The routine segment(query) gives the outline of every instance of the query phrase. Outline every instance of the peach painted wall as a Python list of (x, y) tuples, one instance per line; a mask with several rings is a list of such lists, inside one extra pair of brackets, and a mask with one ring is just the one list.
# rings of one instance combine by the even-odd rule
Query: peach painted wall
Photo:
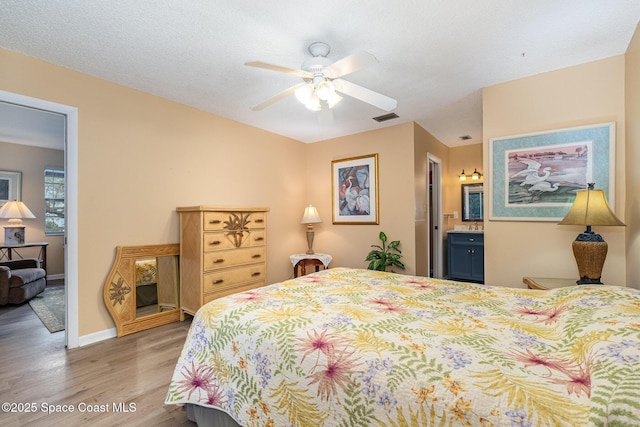
[[(597, 123), (616, 122), (615, 205), (611, 207), (624, 222), (625, 210), (625, 91), (624, 86), (625, 60), (623, 55), (488, 87), (483, 90), (483, 130), (485, 183), (490, 187), (489, 138), (522, 134)], [(584, 228), (579, 226), (560, 226), (553, 222), (525, 222), (485, 221), (485, 278), (487, 283), (506, 286), (523, 287), (522, 276), (539, 276), (569, 278), (579, 278), (570, 244)], [(594, 230), (601, 234), (608, 243), (609, 251), (603, 274), (603, 281), (612, 284), (626, 285), (625, 227), (598, 227)]]
[[(64, 151), (0, 142), (0, 170), (22, 171), (22, 200), (37, 218), (23, 220), (27, 242), (48, 242), (47, 251), (47, 276), (55, 275), (60, 277), (64, 275), (64, 236), (44, 236), (44, 167), (64, 167)], [(19, 251), (24, 257), (39, 256), (39, 248), (25, 249)], [(6, 220), (0, 220), (1, 225), (6, 225)], [(4, 233), (1, 227), (0, 232)]]
[[(402, 260), (407, 266), (406, 273), (415, 273), (414, 194), (413, 149), (414, 134), (413, 123), (406, 123), (377, 130), (324, 141), (308, 145), (306, 165), (307, 175), (307, 203), (316, 206), (323, 222), (315, 226), (314, 251), (332, 254), (334, 260), (330, 266), (346, 266), (366, 268), (367, 264), (364, 260), (372, 244), (379, 244), (378, 233), (383, 230), (391, 240), (400, 240), (404, 256)], [(379, 191), (380, 225), (332, 225), (331, 161), (378, 153), (379, 171)], [(297, 231), (301, 236), (304, 232), (304, 226), (298, 225)], [(298, 251), (303, 251), (307, 246), (300, 246)], [(302, 210), (297, 215), (302, 216)]]
[(79, 119), (79, 323), (81, 336), (112, 328), (113, 324), (102, 300), (102, 288), (113, 261), (116, 246), (179, 242), (179, 220), (175, 208), (183, 205), (266, 206), (272, 209), (268, 215), (268, 283), (288, 278), (291, 270), (289, 254), (305, 245), (303, 231), (298, 228), (301, 214), (306, 202), (306, 144), (80, 73), (5, 50), (0, 50), (0, 89), (19, 94), (77, 107)]
[(627, 246), (627, 286), (640, 289), (640, 238), (640, 167), (637, 166), (640, 162), (640, 26), (639, 24), (625, 55), (625, 73), (626, 139), (626, 202)]

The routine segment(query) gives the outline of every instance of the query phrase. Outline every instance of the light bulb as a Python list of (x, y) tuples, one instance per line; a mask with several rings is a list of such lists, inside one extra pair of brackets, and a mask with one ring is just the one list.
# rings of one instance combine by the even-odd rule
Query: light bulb
[(309, 100), (305, 103), (305, 107), (310, 110), (315, 111), (320, 111), (321, 107), (320, 100), (316, 93), (314, 92), (309, 98)]
[(328, 101), (332, 96), (335, 91), (331, 82), (327, 80), (324, 80), (316, 86), (316, 92), (319, 99), (324, 101)]
[(311, 96), (313, 93), (313, 86), (310, 84), (304, 84), (306, 85), (300, 87), (295, 90), (295, 94), (296, 98), (302, 103), (305, 104), (310, 101), (309, 100)]

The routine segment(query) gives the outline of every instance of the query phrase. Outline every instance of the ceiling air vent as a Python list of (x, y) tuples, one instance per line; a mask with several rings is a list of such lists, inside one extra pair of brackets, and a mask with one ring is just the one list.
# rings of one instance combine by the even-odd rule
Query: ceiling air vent
[(393, 113), (389, 113), (389, 114), (382, 115), (377, 117), (374, 117), (373, 120), (375, 120), (379, 122), (383, 122), (389, 120), (395, 119), (399, 117), (397, 114)]
[(460, 140), (464, 141), (472, 139), (473, 138), (469, 135), (464, 135), (459, 137)]

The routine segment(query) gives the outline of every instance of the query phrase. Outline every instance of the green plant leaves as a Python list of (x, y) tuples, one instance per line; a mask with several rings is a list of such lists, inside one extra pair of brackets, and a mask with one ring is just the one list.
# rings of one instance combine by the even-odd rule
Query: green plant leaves
[(369, 261), (368, 270), (386, 271), (389, 266), (391, 266), (399, 268), (403, 270), (407, 267), (400, 261), (401, 256), (401, 250), (399, 249), (400, 241), (391, 241), (387, 246), (386, 244), (388, 237), (382, 230), (379, 234), (379, 238), (382, 242), (382, 246), (375, 244), (370, 246), (375, 249), (370, 251), (364, 261)]

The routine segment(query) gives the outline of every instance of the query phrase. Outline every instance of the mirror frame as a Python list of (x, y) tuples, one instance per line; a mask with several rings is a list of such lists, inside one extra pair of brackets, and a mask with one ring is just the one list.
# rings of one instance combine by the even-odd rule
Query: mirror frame
[(178, 301), (177, 308), (141, 317), (136, 317), (135, 276), (135, 265), (136, 259), (151, 258), (180, 255), (180, 244), (170, 244), (147, 245), (137, 246), (117, 246), (115, 258), (110, 272), (104, 284), (103, 293), (104, 302), (115, 323), (118, 337), (181, 320), (180, 315), (180, 306)]
[(468, 222), (473, 222), (484, 221), (484, 206), (482, 210), (482, 216), (479, 218), (469, 219), (465, 219), (465, 212), (469, 209), (465, 205), (466, 198), (465, 197), (465, 189), (469, 189), (472, 187), (478, 187), (482, 188), (482, 192), (483, 194), (482, 198), (483, 206), (484, 204), (484, 186), (482, 182), (477, 183), (473, 183), (461, 184), (461, 221)]

